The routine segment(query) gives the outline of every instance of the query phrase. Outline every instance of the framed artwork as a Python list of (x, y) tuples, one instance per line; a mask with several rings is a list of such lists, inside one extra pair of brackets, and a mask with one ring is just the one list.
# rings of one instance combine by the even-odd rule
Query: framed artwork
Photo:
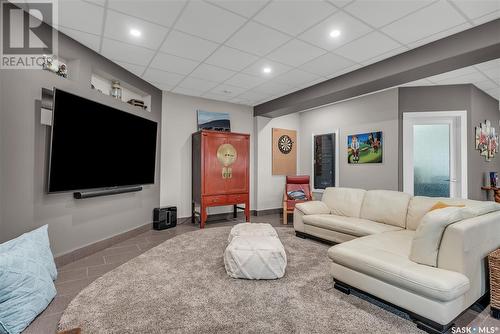
[(292, 130), (273, 128), (272, 131), (272, 175), (296, 175), (297, 148), (296, 143), (296, 131)]
[(499, 152), (499, 147), (498, 143), (499, 141), (499, 137), (496, 133), (496, 129), (491, 126), (491, 121), (487, 120), (479, 126), (475, 128), (475, 148), (479, 151), (480, 155), (484, 157), (486, 161), (490, 161), (494, 158), (495, 154)]
[(373, 132), (349, 135), (347, 139), (347, 158), (349, 164), (383, 163), (383, 134), (381, 130), (377, 132)]
[(229, 113), (214, 112), (210, 112), (199, 110), (197, 110), (197, 115), (198, 131), (203, 130), (209, 130), (231, 132), (230, 125), (230, 118)]

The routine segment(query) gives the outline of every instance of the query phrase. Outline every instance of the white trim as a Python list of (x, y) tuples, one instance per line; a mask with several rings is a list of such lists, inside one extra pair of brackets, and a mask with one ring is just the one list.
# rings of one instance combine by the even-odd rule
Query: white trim
[(339, 183), (339, 155), (340, 129), (338, 128), (331, 131), (319, 133), (312, 133), (311, 140), (312, 153), (311, 160), (311, 182), (312, 182), (311, 186), (312, 192), (319, 193), (323, 193), (324, 189), (315, 189), (314, 186), (314, 137), (317, 136), (331, 134), (335, 134), (335, 163), (334, 161), (335, 167), (335, 187), (337, 187)]
[[(407, 112), (403, 113), (403, 190), (408, 193), (414, 194), (413, 183), (413, 169), (412, 171), (413, 161), (412, 150), (404, 148), (413, 147), (413, 131), (408, 131), (412, 126), (418, 124), (428, 124), (445, 123), (450, 124), (450, 136), (452, 139), (450, 142), (450, 160), (455, 163), (457, 158), (453, 155), (457, 152), (456, 147), (460, 147), (460, 162), (459, 166), (460, 172), (460, 197), (466, 199), (468, 196), (468, 160), (467, 149), (468, 145), (467, 132), (467, 111), (441, 111), (419, 112)], [(452, 182), (449, 192), (454, 193), (453, 184)], [(458, 124), (452, 121), (453, 118), (458, 119)], [(450, 179), (456, 178), (456, 175), (450, 175)], [(454, 168), (450, 168), (450, 173), (452, 173)], [(457, 125), (455, 129), (453, 123)], [(460, 137), (457, 137), (457, 132)]]

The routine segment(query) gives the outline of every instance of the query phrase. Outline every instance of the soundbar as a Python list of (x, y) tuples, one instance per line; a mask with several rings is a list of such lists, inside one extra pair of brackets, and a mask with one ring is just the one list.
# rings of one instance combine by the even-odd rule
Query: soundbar
[(136, 186), (132, 187), (122, 187), (112, 188), (97, 190), (88, 191), (74, 192), (73, 194), (75, 199), (83, 199), (102, 196), (112, 195), (124, 193), (137, 192), (142, 190), (144, 188), (141, 186)]

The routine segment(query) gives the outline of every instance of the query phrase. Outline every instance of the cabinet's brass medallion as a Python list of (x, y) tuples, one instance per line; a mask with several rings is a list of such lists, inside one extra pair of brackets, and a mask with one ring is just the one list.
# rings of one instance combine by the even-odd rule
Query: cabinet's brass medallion
[(217, 153), (217, 158), (223, 166), (222, 171), (222, 179), (232, 178), (232, 169), (230, 166), (236, 161), (237, 157), (237, 152), (233, 145), (227, 143), (219, 146)]

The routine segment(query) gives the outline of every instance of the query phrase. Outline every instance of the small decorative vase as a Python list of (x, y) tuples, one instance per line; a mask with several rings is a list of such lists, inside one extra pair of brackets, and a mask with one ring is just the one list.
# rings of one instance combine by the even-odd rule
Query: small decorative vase
[(122, 89), (119, 81), (112, 81), (111, 96), (119, 100), (123, 99), (122, 98)]

